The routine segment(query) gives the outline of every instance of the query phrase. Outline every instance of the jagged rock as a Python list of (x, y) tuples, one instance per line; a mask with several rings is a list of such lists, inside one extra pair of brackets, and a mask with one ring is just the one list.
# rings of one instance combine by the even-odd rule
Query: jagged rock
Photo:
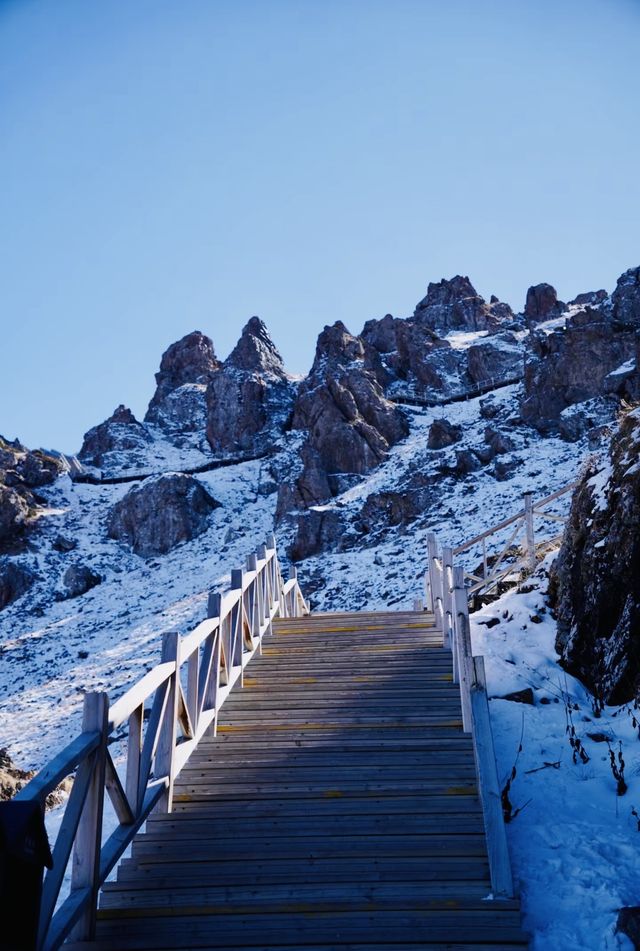
[(357, 523), (359, 530), (363, 533), (383, 531), (389, 527), (407, 524), (422, 514), (424, 510), (420, 493), (403, 491), (385, 491), (372, 494), (368, 496), (358, 516)]
[(461, 426), (452, 424), (446, 418), (434, 419), (429, 429), (427, 444), (428, 449), (443, 449), (459, 441), (462, 437), (463, 431)]
[(288, 552), (290, 557), (295, 562), (316, 554), (331, 550), (337, 546), (343, 535), (344, 528), (341, 513), (334, 509), (312, 509), (301, 513), (297, 517), (297, 529), (295, 538)]
[(561, 549), (552, 569), (550, 594), (558, 619), (557, 649), (566, 668), (580, 678), (607, 703), (618, 704), (633, 700), (640, 688), (640, 671), (637, 660), (640, 643), (640, 468), (637, 463), (640, 452), (640, 408), (625, 416), (611, 445), (610, 468), (599, 474), (592, 465), (585, 473), (575, 491)]
[[(606, 390), (605, 378), (628, 360), (635, 359), (638, 338), (636, 329), (621, 322), (602, 310), (587, 309), (567, 320), (566, 328), (547, 334), (539, 332), (530, 334), (528, 351), (525, 361), (524, 396), (521, 408), (522, 419), (543, 433), (557, 432), (561, 412), (567, 407), (602, 395)], [(618, 306), (627, 317), (634, 312), (631, 297), (618, 296)]]
[(556, 289), (551, 285), (544, 282), (534, 286), (528, 287), (524, 315), (529, 326), (558, 317), (562, 314), (566, 306), (563, 302), (558, 300)]
[(88, 566), (84, 564), (79, 563), (70, 565), (66, 570), (62, 580), (61, 600), (74, 598), (80, 596), (101, 583), (102, 577)]
[(180, 473), (170, 473), (148, 479), (131, 489), (112, 509), (108, 519), (107, 528), (109, 537), (122, 541), (144, 558), (166, 553), (182, 542), (191, 540), (207, 529), (210, 514), (219, 504), (194, 477)]
[(36, 575), (28, 567), (8, 558), (1, 558), (0, 563), (0, 610), (19, 598), (31, 588), (36, 579)]
[(480, 331), (496, 329), (508, 314), (511, 319), (513, 315), (509, 306), (500, 303), (497, 298), (492, 298), (492, 303), (488, 304), (477, 292), (467, 277), (458, 275), (450, 280), (444, 279), (437, 283), (430, 283), (426, 295), (417, 305), (414, 314), (415, 320), (440, 333), (446, 333), (453, 330)]
[(497, 429), (493, 426), (486, 426), (484, 433), (484, 439), (487, 444), (495, 455), (503, 454), (511, 452), (515, 449), (514, 441), (506, 434)]
[(502, 380), (521, 376), (524, 371), (523, 346), (512, 332), (500, 332), (468, 348), (467, 353), (467, 371), (471, 380), (476, 383), (480, 383), (493, 379)]
[[(35, 771), (27, 771), (18, 767), (11, 758), (6, 749), (2, 748), (0, 752), (0, 801), (7, 801), (11, 799), (36, 775)], [(47, 810), (61, 804), (67, 797), (73, 785), (72, 777), (67, 777), (44, 799)]]
[(162, 356), (160, 369), (156, 376), (157, 387), (145, 416), (145, 422), (157, 425), (167, 432), (193, 432), (205, 429), (207, 416), (205, 393), (208, 385), (220, 367), (211, 339), (198, 331), (194, 331), (171, 345)]
[(60, 459), (41, 450), (27, 451), (17, 460), (15, 468), (24, 485), (30, 488), (37, 488), (53, 484), (58, 477), (64, 470), (64, 465)]
[(30, 509), (28, 501), (16, 489), (0, 484), (0, 542), (13, 540), (23, 531)]
[(285, 371), (282, 359), (273, 343), (263, 322), (257, 317), (253, 317), (244, 328), (240, 340), (220, 370), (212, 377), (206, 392), (207, 414), (207, 438), (214, 451), (257, 451), (273, 445), (277, 437), (288, 424), (295, 395), (295, 385)]
[(365, 343), (359, 338), (352, 336), (340, 321), (323, 331), (318, 340), (315, 359), (310, 375), (300, 388), (295, 405), (292, 425), (294, 429), (308, 430), (310, 446), (316, 451), (326, 472), (349, 472), (362, 474), (379, 464), (386, 456), (388, 448), (409, 433), (405, 416), (397, 406), (386, 400), (374, 374), (363, 366)]
[(577, 441), (586, 433), (596, 428), (606, 426), (607, 422), (615, 417), (616, 401), (610, 398), (597, 398), (565, 408), (560, 416), (558, 426), (559, 435), (566, 441), (571, 442)]
[(502, 407), (500, 403), (496, 400), (495, 396), (491, 395), (479, 401), (479, 410), (481, 418), (490, 420), (495, 418), (500, 415)]
[(459, 377), (465, 370), (464, 354), (454, 349), (449, 342), (438, 337), (436, 333), (424, 324), (411, 320), (404, 320), (387, 315), (380, 320), (371, 320), (366, 323), (361, 336), (364, 346), (361, 358), (366, 369), (370, 369), (384, 388), (399, 384), (402, 390), (414, 390), (418, 395), (432, 389), (444, 391), (455, 388), (459, 383)]
[(587, 306), (594, 307), (603, 302), (607, 299), (608, 295), (607, 291), (601, 288), (600, 290), (581, 293), (572, 300), (567, 303), (567, 307), (579, 307), (583, 308)]
[(99, 467), (103, 465), (108, 454), (114, 452), (127, 452), (142, 449), (150, 443), (152, 438), (144, 425), (137, 420), (130, 409), (121, 404), (107, 420), (88, 431), (85, 435), (78, 457), (84, 463)]

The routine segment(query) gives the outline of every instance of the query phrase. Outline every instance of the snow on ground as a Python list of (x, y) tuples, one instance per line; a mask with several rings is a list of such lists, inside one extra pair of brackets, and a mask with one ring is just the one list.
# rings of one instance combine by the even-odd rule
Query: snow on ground
[[(512, 591), (471, 617), (473, 652), (485, 656), (490, 707), (500, 782), (504, 785), (515, 762), (517, 773), (509, 794), (514, 808), (523, 810), (506, 826), (513, 868), (521, 895), (525, 927), (532, 935), (531, 951), (631, 949), (633, 944), (624, 936), (614, 934), (618, 908), (637, 904), (640, 875), (640, 830), (631, 808), (640, 812), (640, 740), (634, 707), (606, 707), (599, 716), (594, 713), (593, 698), (581, 683), (561, 670), (554, 647), (556, 629), (545, 598), (549, 559), (532, 577), (527, 593)], [(618, 797), (605, 735), (616, 756), (622, 748), (628, 792)], [(574, 762), (567, 732), (567, 719), (569, 715), (589, 760)], [(534, 706), (498, 699), (505, 694), (529, 687), (534, 691)], [(498, 619), (498, 624), (487, 628), (486, 621)], [(522, 753), (517, 754), (522, 736)]]

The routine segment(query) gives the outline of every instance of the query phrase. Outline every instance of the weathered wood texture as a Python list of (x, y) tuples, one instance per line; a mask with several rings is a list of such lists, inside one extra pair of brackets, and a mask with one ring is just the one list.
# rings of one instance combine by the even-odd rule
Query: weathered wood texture
[(463, 732), (459, 690), (452, 677), (452, 657), (427, 612), (398, 614), (322, 615), (273, 622), (274, 631), (219, 714), (217, 735), (205, 735), (175, 781), (173, 814), (154, 814), (120, 866), (117, 881), (106, 885), (101, 896), (96, 943), (75, 946), (113, 951), (179, 948), (328, 949), (407, 949), (411, 947), (506, 950), (526, 947), (517, 900), (485, 901), (491, 890), (483, 816), (477, 792), (472, 738)]

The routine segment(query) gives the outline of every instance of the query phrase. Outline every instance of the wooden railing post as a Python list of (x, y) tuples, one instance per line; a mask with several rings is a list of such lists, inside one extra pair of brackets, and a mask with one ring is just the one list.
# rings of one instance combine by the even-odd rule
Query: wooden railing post
[(528, 572), (532, 574), (535, 569), (536, 563), (534, 522), (533, 499), (533, 494), (527, 491), (524, 495), (524, 511), (526, 534), (526, 564)]
[(445, 546), (442, 551), (442, 576), (443, 598), (443, 641), (453, 650), (454, 627), (453, 620), (453, 557), (452, 548)]
[[(241, 594), (238, 604), (234, 607), (231, 617), (231, 644), (230, 649), (231, 655), (228, 661), (232, 666), (242, 665), (243, 641), (243, 599)], [(231, 590), (235, 590), (242, 591), (244, 573), (242, 569), (232, 569), (231, 574)]]
[(96, 916), (99, 885), (99, 877), (103, 808), (104, 801), (108, 711), (109, 703), (107, 694), (103, 692), (93, 692), (85, 695), (83, 709), (82, 732), (101, 731), (101, 741), (96, 750), (90, 754), (92, 761), (92, 774), (75, 838), (71, 879), (71, 891), (86, 890), (90, 891), (90, 900), (70, 933), (75, 940), (92, 940), (95, 936)]
[(472, 728), (470, 690), (473, 679), (472, 662), (472, 649), (471, 644), (467, 594), (464, 584), (464, 569), (457, 565), (453, 570), (454, 590), (454, 606), (455, 618), (454, 622), (456, 630), (455, 643), (457, 659), (457, 670), (460, 686), (463, 721), (463, 728), (464, 732), (470, 732)]
[(162, 647), (162, 663), (175, 663), (175, 670), (169, 682), (165, 709), (160, 729), (155, 761), (154, 772), (157, 777), (167, 776), (167, 785), (156, 807), (156, 812), (171, 812), (172, 808), (175, 767), (174, 759), (176, 740), (176, 734), (178, 703), (178, 688), (180, 672), (179, 658), (180, 644), (180, 635), (176, 632), (168, 632), (163, 636)]
[[(288, 616), (293, 617), (298, 617), (298, 606), (295, 587), (291, 590), (290, 597), (290, 604), (287, 604)], [(297, 568), (292, 565), (289, 569), (289, 581), (297, 581)]]

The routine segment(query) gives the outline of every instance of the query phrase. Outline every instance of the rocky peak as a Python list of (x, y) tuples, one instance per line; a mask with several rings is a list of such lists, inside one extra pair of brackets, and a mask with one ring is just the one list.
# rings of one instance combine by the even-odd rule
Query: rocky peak
[[(186, 428), (188, 413), (182, 412), (181, 400), (172, 400), (170, 396), (183, 387), (206, 386), (220, 366), (211, 339), (198, 331), (193, 331), (168, 347), (162, 356), (159, 372), (155, 375), (157, 386), (156, 391), (149, 405), (145, 420), (170, 429), (178, 424)], [(193, 412), (193, 394), (189, 393), (187, 397), (189, 414)]]
[(567, 306), (580, 307), (590, 306), (595, 307), (606, 300), (608, 296), (607, 291), (603, 289), (599, 289), (601, 290), (580, 293), (575, 298), (568, 302)]
[[(450, 280), (444, 279), (439, 282), (429, 284), (427, 294), (417, 305), (414, 314), (415, 320), (443, 333), (455, 330), (477, 331), (490, 329), (511, 313), (507, 305), (502, 305), (497, 299), (490, 305), (477, 292), (467, 276), (456, 275)], [(496, 314), (491, 312), (497, 307)]]
[(152, 440), (145, 426), (137, 420), (130, 409), (120, 404), (108, 419), (89, 430), (84, 436), (83, 443), (78, 456), (82, 462), (99, 467), (103, 465), (108, 454), (113, 452), (124, 453), (142, 449)]
[(365, 353), (365, 345), (362, 339), (351, 334), (342, 321), (337, 320), (334, 324), (326, 326), (319, 336), (317, 342), (314, 363), (311, 370), (312, 374), (328, 362), (346, 365), (364, 359)]
[(635, 267), (626, 271), (618, 278), (617, 285), (611, 296), (614, 319), (623, 325), (635, 327), (640, 327), (640, 267)]
[(241, 336), (236, 346), (225, 362), (224, 367), (255, 373), (264, 376), (286, 380), (287, 376), (281, 355), (274, 344), (265, 324), (259, 317), (254, 316), (248, 322), (243, 329)]
[(547, 282), (529, 287), (527, 291), (524, 315), (530, 325), (559, 317), (565, 308), (564, 303), (558, 300), (556, 289)]
[(112, 423), (127, 425), (141, 425), (130, 409), (122, 404), (120, 404), (114, 411), (111, 417), (106, 422), (107, 424)]

